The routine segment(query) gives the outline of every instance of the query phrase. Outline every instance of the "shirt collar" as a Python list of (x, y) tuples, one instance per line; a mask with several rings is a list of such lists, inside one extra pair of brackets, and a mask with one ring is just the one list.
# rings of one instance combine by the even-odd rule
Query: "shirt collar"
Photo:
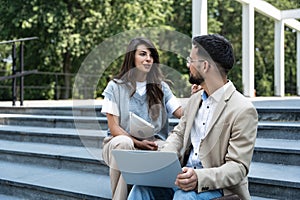
[(202, 95), (201, 96), (203, 101), (207, 100), (208, 96), (206, 92), (206, 91), (203, 90)]
[(203, 91), (202, 96), (202, 100), (205, 101), (207, 99), (211, 99), (217, 102), (219, 102), (221, 99), (223, 95), (229, 86), (230, 85), (229, 83), (230, 81), (227, 82), (227, 83), (218, 89), (212, 94), (209, 97), (205, 91)]

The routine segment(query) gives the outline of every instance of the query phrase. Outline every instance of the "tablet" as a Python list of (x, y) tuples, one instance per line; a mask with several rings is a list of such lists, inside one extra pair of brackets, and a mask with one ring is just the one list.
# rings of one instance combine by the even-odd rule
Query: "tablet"
[(150, 123), (145, 120), (137, 115), (131, 112), (130, 113), (130, 134), (135, 137), (139, 139), (144, 139), (149, 138), (153, 136), (155, 132), (154, 131), (155, 127)]
[(181, 166), (176, 153), (174, 152), (147, 151), (143, 150), (119, 150), (113, 149), (112, 153), (116, 161), (118, 167), (124, 179), (127, 184), (149, 186), (160, 187), (164, 187), (171, 188), (176, 187), (175, 182), (177, 175), (182, 172)]

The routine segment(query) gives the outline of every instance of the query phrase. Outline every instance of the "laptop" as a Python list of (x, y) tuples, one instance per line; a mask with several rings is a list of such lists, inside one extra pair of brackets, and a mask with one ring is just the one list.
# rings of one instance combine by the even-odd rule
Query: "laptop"
[(135, 137), (139, 139), (143, 139), (153, 137), (155, 133), (154, 131), (155, 127), (150, 123), (145, 120), (137, 115), (131, 112), (130, 113), (130, 134)]
[(177, 175), (182, 172), (182, 169), (176, 153), (174, 152), (147, 151), (145, 150), (121, 150), (113, 149), (112, 153), (116, 161), (118, 167), (124, 179), (127, 184), (148, 186), (161, 187), (166, 187), (171, 188), (176, 187), (175, 182)]

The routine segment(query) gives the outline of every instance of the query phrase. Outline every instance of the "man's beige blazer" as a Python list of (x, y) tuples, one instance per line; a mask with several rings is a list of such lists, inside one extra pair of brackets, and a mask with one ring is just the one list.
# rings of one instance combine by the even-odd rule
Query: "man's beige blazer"
[[(231, 81), (228, 86), (213, 115), (211, 123), (207, 129), (208, 133), (206, 137), (201, 141), (198, 154), (204, 169), (196, 169), (198, 180), (197, 192), (201, 192), (209, 190), (223, 189), (224, 195), (235, 193), (239, 195), (242, 200), (250, 199), (247, 176), (253, 153), (257, 130), (258, 117), (256, 110), (250, 101), (237, 91)], [(184, 158), (184, 154), (189, 148), (191, 144), (191, 129), (196, 115), (201, 104), (201, 91), (190, 97), (185, 109), (184, 114), (179, 123), (170, 134), (162, 151), (176, 151), (183, 162)]]

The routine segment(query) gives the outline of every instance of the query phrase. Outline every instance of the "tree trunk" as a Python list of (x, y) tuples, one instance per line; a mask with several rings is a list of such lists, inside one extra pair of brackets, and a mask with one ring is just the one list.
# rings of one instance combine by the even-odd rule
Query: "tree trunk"
[(72, 88), (70, 87), (71, 81), (71, 75), (70, 77), (71, 71), (71, 55), (69, 51), (67, 51), (64, 55), (63, 67), (63, 71), (65, 75), (64, 76), (64, 88), (65, 88), (62, 92), (62, 99), (66, 99), (70, 98), (70, 92)]

